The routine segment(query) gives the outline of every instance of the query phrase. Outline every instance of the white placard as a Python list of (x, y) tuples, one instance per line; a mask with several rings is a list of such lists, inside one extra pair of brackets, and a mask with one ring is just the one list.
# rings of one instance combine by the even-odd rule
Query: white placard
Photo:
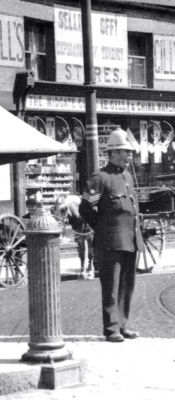
[(161, 128), (160, 123), (159, 121), (155, 121), (153, 125), (154, 139), (154, 162), (157, 164), (162, 162), (162, 151), (161, 134)]
[[(50, 138), (55, 139), (55, 118), (47, 117), (46, 120), (46, 132), (47, 136), (52, 137)], [(55, 155), (53, 156), (47, 157), (47, 163), (50, 164), (55, 164), (56, 162), (56, 157)]]
[(175, 80), (175, 36), (155, 35), (154, 36), (153, 48), (154, 60), (154, 79), (165, 80)]
[(6, 164), (1, 166), (0, 167), (0, 189), (1, 187), (0, 194), (0, 201), (6, 201), (11, 200), (11, 188), (10, 171), (10, 164)]
[[(127, 87), (128, 83), (128, 51), (127, 28), (127, 17), (113, 13), (96, 12), (92, 11), (92, 29), (93, 51), (94, 77), (97, 84), (106, 85), (110, 85), (120, 87)], [(82, 34), (81, 13), (80, 9), (73, 8), (65, 6), (55, 6), (55, 42), (56, 64), (56, 76), (57, 82), (74, 83), (84, 83), (83, 57)]]
[(24, 39), (24, 23), (23, 18), (15, 16), (11, 16), (2, 14), (0, 14), (0, 66), (21, 67), (25, 67), (25, 60)]
[[(175, 101), (169, 102), (154, 101), (140, 100), (112, 99), (104, 98), (96, 98), (96, 109), (97, 113), (123, 114), (142, 115), (164, 115), (175, 115)], [(29, 110), (66, 111), (81, 112), (85, 113), (85, 99), (81, 97), (75, 97), (38, 95), (28, 95), (26, 101), (26, 109)]]
[(46, 132), (47, 136), (52, 137), (50, 138), (55, 139), (55, 118), (53, 118), (47, 117), (46, 120)]
[(141, 159), (141, 163), (143, 164), (147, 164), (149, 162), (148, 147), (148, 130), (147, 121), (140, 121), (140, 145)]
[(98, 135), (98, 142), (99, 148), (102, 152), (105, 148), (106, 149), (109, 138), (109, 134), (105, 134), (103, 135)]

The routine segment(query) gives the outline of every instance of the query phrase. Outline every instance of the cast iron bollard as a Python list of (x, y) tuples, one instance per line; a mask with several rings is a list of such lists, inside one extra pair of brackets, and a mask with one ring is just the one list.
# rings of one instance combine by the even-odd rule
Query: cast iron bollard
[(60, 261), (59, 238), (61, 231), (56, 221), (50, 212), (46, 212), (40, 203), (35, 214), (29, 221), (27, 227), (26, 234), (28, 254), (28, 277), (29, 299), (29, 322), (30, 334), (29, 351), (22, 356), (22, 361), (47, 362), (60, 361), (71, 357), (64, 345), (61, 326), (60, 287)]

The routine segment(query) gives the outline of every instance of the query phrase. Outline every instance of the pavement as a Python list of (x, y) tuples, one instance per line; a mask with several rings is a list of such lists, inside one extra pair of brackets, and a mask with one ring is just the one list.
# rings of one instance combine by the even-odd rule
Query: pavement
[[(174, 250), (171, 245), (164, 256), (164, 262), (160, 263), (151, 274), (141, 275), (137, 280), (140, 285), (135, 288), (140, 297), (137, 297), (138, 304), (134, 304), (137, 310), (137, 324), (141, 319), (144, 333), (151, 317), (153, 325), (152, 335), (143, 336), (141, 331), (141, 337), (133, 340), (126, 340), (122, 343), (107, 343), (101, 333), (101, 325), (97, 335), (91, 333), (91, 320), (86, 316), (85, 333), (72, 335), (70, 330), (68, 335), (64, 335), (65, 346), (72, 354), (73, 360), (85, 360), (85, 368), (84, 381), (79, 386), (61, 387), (54, 390), (42, 389), (37, 388), (37, 377), (41, 366), (37, 364), (32, 365), (21, 361), (21, 357), (28, 349), (28, 335), (18, 336), (0, 336), (0, 394), (2, 400), (9, 400), (13, 399), (28, 400), (37, 398), (43, 400), (47, 399), (56, 400), (78, 400), (82, 399), (101, 400), (113, 399), (126, 400), (175, 400), (175, 306), (174, 295), (175, 281)], [(61, 259), (61, 270), (62, 276), (76, 277), (80, 272), (80, 262), (76, 257), (72, 259)], [(94, 279), (88, 286), (85, 282), (81, 282), (85, 297), (85, 302), (88, 307), (95, 309), (91, 295), (91, 290), (96, 290), (96, 283)], [(73, 309), (77, 301), (76, 290), (81, 281), (75, 281), (71, 283), (65, 282), (63, 290), (70, 303), (73, 290), (69, 293), (70, 283), (75, 291)], [(158, 291), (155, 282), (159, 284), (159, 297), (154, 296), (151, 310), (147, 307), (148, 287), (151, 292)], [(141, 298), (144, 299), (147, 309), (143, 311), (139, 304)], [(153, 320), (156, 314), (157, 320), (154, 327)], [(67, 318), (71, 318), (71, 306)], [(162, 285), (166, 280), (166, 288)], [(64, 309), (64, 300), (62, 308)], [(89, 335), (88, 330), (89, 323)]]
[[(123, 400), (175, 400), (175, 339), (146, 338), (140, 338), (132, 340), (126, 340), (122, 343), (108, 343), (99, 339), (94, 337), (92, 341), (85, 341), (85, 337), (80, 341), (73, 342), (73, 338), (65, 342), (66, 347), (72, 352), (74, 360), (85, 359), (86, 363), (84, 381), (80, 386), (64, 387), (52, 390), (35, 389), (29, 386), (29, 381), (23, 381), (23, 386), (20, 392), (16, 386), (17, 391), (10, 394), (1, 394), (1, 400), (8, 400), (15, 399), (22, 400), (39, 399), (43, 400), (47, 399), (56, 400), (85, 400), (90, 398), (92, 400), (107, 400), (110, 395), (110, 400), (118, 399)], [(37, 374), (38, 367), (19, 363), (18, 361), (23, 353), (27, 350), (27, 343), (0, 343), (1, 364), (0, 365), (0, 378), (5, 372), (11, 375), (11, 383), (14, 379), (15, 373), (21, 376), (21, 380), (23, 380), (24, 370)], [(15, 382), (13, 382), (13, 390), (15, 386)]]

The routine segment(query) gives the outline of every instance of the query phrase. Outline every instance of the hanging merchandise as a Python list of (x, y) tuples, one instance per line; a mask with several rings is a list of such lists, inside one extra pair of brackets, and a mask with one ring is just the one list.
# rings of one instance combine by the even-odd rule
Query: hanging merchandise
[(164, 140), (164, 142), (162, 144), (163, 149), (163, 153), (167, 153), (168, 148), (171, 142), (173, 146), (174, 141), (173, 143), (172, 141), (174, 137), (174, 130), (171, 124), (167, 121), (163, 121), (163, 122), (166, 127), (166, 131), (164, 133), (164, 129), (162, 129), (163, 132), (162, 133)]
[(140, 145), (141, 159), (141, 163), (144, 164), (148, 163), (149, 162), (148, 151), (149, 153), (148, 138), (148, 130), (147, 121), (140, 121)]
[(60, 142), (63, 143), (67, 141), (68, 140), (69, 132), (70, 134), (70, 129), (68, 124), (64, 118), (57, 116), (56, 115), (55, 124), (55, 139)]
[(64, 118), (57, 116), (56, 115), (55, 122), (55, 139), (60, 142), (62, 143), (64, 151), (67, 152), (77, 152), (77, 147), (75, 143), (73, 142), (72, 137), (70, 132), (70, 128), (67, 122)]
[[(168, 121), (163, 121), (161, 124), (159, 121), (151, 121), (153, 125), (153, 129), (154, 145), (154, 159), (155, 163), (162, 163), (162, 153), (167, 153), (168, 147), (170, 143), (171, 143), (174, 136), (174, 132), (173, 128), (170, 123), (166, 122)], [(165, 140), (160, 140), (163, 139)]]
[(52, 137), (50, 138), (55, 139), (55, 118), (53, 118), (47, 117), (46, 120), (46, 130), (47, 136)]
[(127, 128), (127, 132), (128, 138), (131, 144), (136, 152), (137, 153), (141, 152), (140, 151), (140, 145), (129, 128)]
[[(36, 128), (37, 128), (37, 124), (36, 119), (35, 117), (28, 117), (28, 124), (33, 127)], [(28, 164), (36, 164), (37, 163), (37, 159), (31, 159), (33, 160), (28, 160)]]
[(44, 121), (41, 117), (37, 116), (34, 118), (36, 118), (37, 128), (37, 130), (46, 135), (46, 125)]
[(83, 145), (83, 143), (85, 136), (85, 130), (83, 125), (81, 121), (78, 119), (74, 117), (72, 117), (73, 123), (73, 131), (72, 133), (73, 139), (78, 149), (81, 149)]
[(159, 121), (153, 121), (153, 136), (154, 154), (154, 162), (157, 163), (161, 163), (162, 161), (162, 144), (161, 139), (162, 135), (160, 123)]
[[(47, 117), (46, 120), (46, 132), (47, 136), (53, 138), (51, 139), (55, 139), (55, 118), (53, 118)], [(50, 158), (49, 156), (47, 160), (48, 164), (55, 164), (56, 162), (56, 156), (51, 156)]]
[(33, 127), (36, 128), (37, 128), (37, 124), (36, 119), (35, 117), (28, 117), (28, 124)]

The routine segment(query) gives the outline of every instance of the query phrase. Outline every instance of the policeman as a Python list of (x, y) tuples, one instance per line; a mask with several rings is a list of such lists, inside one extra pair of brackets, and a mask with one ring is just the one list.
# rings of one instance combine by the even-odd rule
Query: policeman
[(79, 208), (80, 214), (89, 224), (94, 230), (94, 243), (95, 259), (98, 260), (100, 280), (102, 291), (102, 303), (104, 334), (107, 340), (113, 342), (120, 342), (127, 338), (136, 338), (138, 333), (127, 328), (127, 322), (129, 317), (130, 305), (135, 283), (136, 255), (138, 250), (143, 251), (143, 243), (139, 223), (138, 204), (135, 192), (133, 188), (133, 180), (131, 175), (127, 170), (132, 159), (133, 149), (124, 130), (118, 128), (110, 134), (108, 144), (106, 150), (108, 153), (109, 161), (107, 165), (93, 174), (87, 185)]

